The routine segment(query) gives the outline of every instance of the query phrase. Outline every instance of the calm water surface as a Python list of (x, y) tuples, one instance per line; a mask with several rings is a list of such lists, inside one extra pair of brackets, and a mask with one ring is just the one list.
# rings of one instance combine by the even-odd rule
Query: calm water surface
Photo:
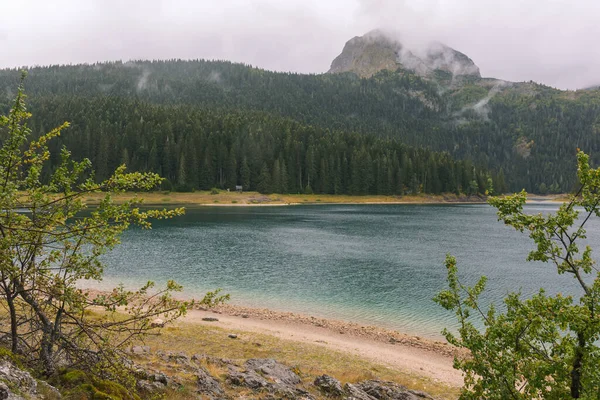
[[(320, 205), (285, 207), (205, 207), (188, 209), (184, 217), (156, 223), (151, 231), (131, 230), (124, 235), (122, 244), (106, 257), (107, 264), (105, 286), (121, 282), (131, 287), (151, 279), (159, 282), (174, 279), (185, 286), (187, 294), (198, 296), (205, 291), (219, 287), (231, 294), (233, 303), (290, 311), (384, 326), (415, 334), (436, 337), (442, 328), (456, 326), (454, 316), (433, 303), (432, 297), (445, 286), (445, 270), (443, 262), (447, 252), (457, 256), (460, 274), (466, 282), (474, 282), (481, 274), (490, 278), (485, 300), (497, 302), (509, 291), (521, 290), (523, 294), (530, 294), (542, 287), (566, 292), (576, 287), (570, 276), (558, 276), (549, 264), (524, 262), (532, 243), (528, 238), (497, 221), (495, 210), (486, 205)], [(589, 241), (593, 246), (600, 242), (600, 222), (592, 219), (589, 228)], [(547, 212), (557, 209), (552, 205), (528, 205), (528, 212)]]

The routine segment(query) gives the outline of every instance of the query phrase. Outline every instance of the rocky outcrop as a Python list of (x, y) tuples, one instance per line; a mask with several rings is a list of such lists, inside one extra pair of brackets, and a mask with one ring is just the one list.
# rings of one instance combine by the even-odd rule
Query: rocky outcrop
[(431, 396), (423, 392), (411, 390), (403, 386), (393, 382), (376, 380), (368, 380), (354, 384), (347, 383), (343, 388), (338, 380), (328, 375), (323, 375), (316, 378), (314, 384), (327, 396), (340, 397), (346, 400), (433, 400)]
[(396, 71), (398, 69), (407, 70), (415, 73), (420, 76), (428, 78), (437, 77), (438, 71), (447, 74), (452, 78), (461, 77), (481, 78), (479, 68), (468, 56), (439, 42), (434, 42), (419, 48), (408, 48), (391, 34), (378, 30), (374, 30), (360, 37), (355, 37), (346, 43), (340, 55), (333, 60), (329, 73), (353, 72), (362, 77), (369, 77), (378, 72), (384, 70)]
[(296, 373), (286, 366), (273, 359), (250, 359), (245, 364), (246, 368), (262, 374), (276, 383), (286, 385), (296, 385), (301, 383), (301, 379)]
[(398, 59), (400, 49), (398, 44), (375, 32), (371, 32), (363, 37), (355, 37), (346, 43), (341, 54), (333, 60), (329, 73), (353, 72), (362, 77), (369, 77), (382, 70), (390, 70), (394, 71), (401, 66)]
[[(136, 360), (151, 356), (151, 367), (139, 365), (130, 360), (127, 365), (132, 368), (137, 390), (142, 398), (151, 398), (163, 396), (171, 390), (179, 390), (185, 386), (201, 399), (220, 400), (239, 398), (273, 400), (279, 399), (296, 400), (314, 400), (322, 398), (333, 398), (351, 400), (433, 400), (427, 393), (410, 390), (403, 386), (390, 381), (370, 380), (342, 385), (338, 380), (328, 375), (318, 376), (314, 381), (314, 386), (304, 382), (298, 371), (270, 358), (252, 358), (243, 363), (205, 355), (194, 355), (190, 358), (185, 352), (158, 351), (154, 353), (146, 346), (134, 346), (128, 350)], [(38, 381), (29, 373), (17, 367), (14, 361), (0, 359), (0, 400), (24, 400), (61, 399), (61, 394), (57, 389), (42, 381)], [(111, 398), (121, 398), (119, 394), (126, 390), (122, 386), (91, 376), (80, 370), (67, 370), (60, 377), (59, 381), (67, 396), (87, 395), (90, 388), (94, 389), (101, 388), (103, 394)], [(117, 385), (115, 393), (105, 390), (111, 385)], [(157, 356), (159, 361), (157, 366), (156, 359), (152, 356)], [(196, 377), (194, 382), (189, 377)], [(169, 375), (160, 371), (168, 371)]]
[(426, 399), (430, 400), (433, 398), (424, 392), (410, 390), (403, 386), (393, 382), (376, 380), (368, 380), (356, 384), (356, 387), (373, 398), (380, 400), (421, 400)]
[(199, 368), (196, 373), (197, 381), (197, 393), (202, 394), (208, 395), (214, 398), (224, 398), (224, 392), (222, 387), (220, 383), (213, 377), (210, 374), (207, 370), (203, 368)]
[(344, 391), (346, 395), (342, 398), (345, 400), (377, 400), (353, 384), (347, 383), (344, 387)]
[[(316, 399), (308, 390), (297, 371), (273, 359), (252, 358), (243, 363), (201, 354), (190, 357), (184, 352), (158, 351), (155, 354), (171, 370), (193, 374), (196, 378), (195, 392), (203, 399), (228, 399), (239, 390), (247, 393), (248, 389), (263, 399), (311, 400)], [(322, 395), (317, 398), (333, 398), (353, 400), (431, 400), (430, 396), (425, 393), (410, 390), (403, 386), (393, 382), (376, 380), (368, 380), (353, 384), (349, 383), (343, 386), (338, 380), (328, 375), (321, 375), (314, 380), (314, 386)], [(137, 387), (141, 392), (151, 394), (163, 392), (168, 387), (176, 388), (181, 385), (176, 376), (169, 376), (157, 370), (146, 370), (139, 367), (134, 374), (138, 378)], [(207, 367), (213, 365), (226, 372), (224, 381), (212, 375)], [(134, 355), (151, 353), (148, 348), (131, 350)], [(256, 398), (251, 395), (242, 398)]]
[(23, 400), (27, 399), (31, 400), (44, 399), (44, 397), (39, 389), (43, 388), (45, 393), (52, 393), (54, 399), (59, 399), (61, 396), (57, 389), (46, 383), (39, 385), (37, 381), (33, 378), (29, 372), (24, 371), (16, 366), (11, 362), (3, 359), (0, 363), (0, 400)]
[(258, 392), (265, 392), (268, 394), (266, 398), (280, 399), (315, 399), (310, 393), (298, 386), (302, 381), (296, 372), (273, 359), (250, 359), (244, 365), (244, 371), (230, 364), (227, 378), (227, 382), (233, 385), (246, 387)]
[(320, 389), (324, 394), (339, 397), (344, 394), (341, 383), (336, 379), (328, 375), (323, 375), (316, 378), (313, 384)]

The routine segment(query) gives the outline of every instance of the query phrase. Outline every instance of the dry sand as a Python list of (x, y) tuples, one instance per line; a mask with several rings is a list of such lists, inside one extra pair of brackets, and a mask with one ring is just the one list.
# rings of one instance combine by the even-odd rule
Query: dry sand
[[(425, 377), (451, 386), (460, 387), (463, 382), (461, 373), (452, 367), (453, 357), (457, 350), (446, 343), (432, 341), (381, 328), (340, 321), (312, 317), (294, 313), (278, 312), (265, 309), (256, 309), (230, 305), (226, 305), (209, 310), (203, 309), (190, 311), (183, 320), (187, 322), (217, 326), (226, 329), (267, 334), (282, 339), (315, 344), (334, 350), (355, 355), (402, 371)], [(206, 317), (217, 317), (219, 321), (213, 322), (202, 321)]]

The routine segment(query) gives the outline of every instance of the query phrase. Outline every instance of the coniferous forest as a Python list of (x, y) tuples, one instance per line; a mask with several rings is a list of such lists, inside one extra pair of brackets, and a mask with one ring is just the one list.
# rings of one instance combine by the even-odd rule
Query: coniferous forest
[[(565, 92), (532, 83), (500, 85), (493, 79), (470, 79), (449, 83), (441, 72), (438, 80), (423, 79), (406, 71), (383, 71), (370, 78), (359, 78), (352, 73), (313, 75), (271, 72), (240, 64), (225, 62), (173, 60), (30, 68), (26, 86), (33, 118), (29, 124), (36, 136), (67, 120), (72, 125), (52, 147), (53, 166), (58, 164), (60, 147), (65, 144), (77, 159), (88, 157), (94, 163), (98, 181), (123, 162), (133, 170), (158, 172), (166, 178), (162, 189), (185, 191), (200, 189), (242, 187), (266, 193), (400, 194), (417, 193), (500, 193), (524, 188), (535, 193), (566, 192), (575, 187), (574, 155), (578, 147), (587, 151), (596, 164), (600, 159), (600, 90)], [(6, 113), (19, 78), (18, 69), (0, 70), (0, 111)]]

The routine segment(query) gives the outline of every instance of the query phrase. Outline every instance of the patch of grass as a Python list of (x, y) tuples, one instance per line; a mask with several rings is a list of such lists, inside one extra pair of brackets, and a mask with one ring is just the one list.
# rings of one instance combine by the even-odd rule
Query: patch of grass
[(236, 200), (232, 200), (231, 202), (232, 204), (236, 204), (239, 202)]

